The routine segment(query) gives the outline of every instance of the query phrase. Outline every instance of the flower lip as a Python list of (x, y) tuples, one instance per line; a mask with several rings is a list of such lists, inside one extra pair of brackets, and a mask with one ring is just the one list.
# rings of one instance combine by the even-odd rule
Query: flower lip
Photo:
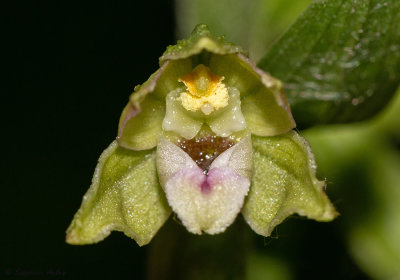
[(209, 170), (210, 166), (214, 160), (216, 158), (222, 153), (234, 145), (235, 143), (231, 138), (215, 136), (206, 136), (208, 137), (203, 137), (191, 139), (188, 140), (183, 138), (178, 140), (177, 145), (179, 147), (188, 154), (206, 174)]
[[(162, 187), (164, 187), (169, 178), (180, 170), (187, 168), (198, 168), (203, 174), (205, 173), (187, 152), (176, 144), (161, 136), (158, 141), (157, 154), (157, 168), (160, 182)], [(219, 150), (220, 153), (210, 162), (209, 168), (210, 172), (214, 168), (223, 168), (227, 167), (232, 169), (240, 175), (247, 178), (251, 178), (252, 174), (252, 147), (250, 134), (236, 141), (232, 140), (233, 144), (232, 146), (226, 142), (221, 146), (225, 145), (230, 147), (223, 151)], [(193, 153), (199, 155), (200, 160), (200, 150), (197, 151), (190, 151)], [(200, 148), (203, 143), (199, 142), (195, 148)], [(224, 141), (221, 137), (219, 141)], [(217, 137), (212, 141), (216, 141)]]
[(191, 232), (197, 234), (204, 232), (211, 234), (215, 234), (223, 231), (232, 223), (242, 207), (244, 199), (248, 192), (252, 173), (252, 164), (251, 141), (250, 136), (248, 135), (223, 152), (212, 161), (208, 174), (204, 172), (187, 153), (176, 145), (165, 138), (160, 138), (157, 150), (157, 169), (161, 185), (165, 190), (168, 202), (174, 211), (182, 221), (186, 228)]
[(166, 183), (165, 190), (168, 202), (174, 211), (178, 216), (188, 231), (197, 234), (201, 234), (205, 232), (209, 234), (216, 234), (224, 231), (234, 220), (242, 207), (245, 197), (249, 191), (250, 180), (238, 174), (230, 168), (213, 168), (208, 175), (203, 174), (199, 168), (186, 168), (179, 171), (172, 176)]

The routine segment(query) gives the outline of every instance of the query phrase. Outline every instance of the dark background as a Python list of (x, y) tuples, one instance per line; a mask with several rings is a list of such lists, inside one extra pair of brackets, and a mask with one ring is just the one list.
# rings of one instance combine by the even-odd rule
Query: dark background
[(135, 242), (119, 233), (113, 234), (106, 241), (94, 246), (71, 246), (64, 242), (65, 232), (89, 185), (99, 155), (116, 136), (119, 116), (134, 86), (146, 80), (158, 67), (158, 58), (168, 44), (174, 44), (174, 17), (172, 0), (155, 2), (151, 1), (134, 1), (126, 2), (108, 1), (69, 3), (69, 1), (26, 1), (7, 8), (6, 39), (3, 43), (8, 47), (6, 56), (9, 86), (6, 92), (6, 103), (2, 105), (6, 125), (2, 131), (6, 156), (4, 176), (2, 176), (2, 197), (6, 199), (5, 219), (2, 223), (2, 230), (5, 235), (1, 240), (2, 257), (0, 279), (11, 277), (24, 279), (33, 277), (64, 278), (56, 273), (64, 274), (68, 279), (141, 279), (144, 272), (146, 252), (138, 247)]
[[(82, 197), (89, 186), (98, 157), (116, 135), (119, 116), (135, 85), (142, 83), (158, 68), (158, 58), (169, 44), (175, 44), (173, 1), (133, 1), (129, 3), (112, 1), (99, 1), (96, 5), (82, 3), (76, 4), (32, 1), (18, 4), (6, 10), (3, 38), (6, 49), (4, 56), (7, 88), (3, 93), (2, 119), (6, 125), (2, 127), (4, 164), (1, 180), (3, 207), (1, 250), (2, 254), (0, 279), (144, 279), (147, 270), (158, 270), (148, 262), (148, 246), (139, 248), (134, 241), (119, 233), (114, 233), (98, 244), (87, 246), (72, 246), (64, 243), (65, 231), (80, 205)], [(334, 223), (340, 223), (340, 218), (331, 224), (322, 224), (298, 218), (293, 218), (279, 227), (273, 238), (265, 239), (256, 235), (246, 228), (247, 234), (252, 236), (256, 249), (260, 251), (269, 250), (271, 254), (285, 259), (294, 269), (298, 279), (364, 279), (363, 275), (352, 263), (337, 232)], [(170, 219), (169, 224), (187, 238), (200, 239), (204, 237), (191, 237), (174, 221)], [(197, 258), (209, 258), (202, 251)], [(180, 258), (178, 249), (171, 258)], [(179, 264), (185, 266), (185, 260), (180, 259)], [(237, 223), (244, 223), (240, 216)]]

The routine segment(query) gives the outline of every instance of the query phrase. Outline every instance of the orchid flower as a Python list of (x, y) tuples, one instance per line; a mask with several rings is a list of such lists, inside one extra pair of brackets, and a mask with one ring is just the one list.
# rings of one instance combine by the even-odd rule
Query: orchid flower
[(142, 86), (137, 86), (121, 116), (117, 138), (101, 155), (93, 177), (92, 185), (83, 198), (83, 202), (67, 231), (67, 242), (71, 244), (86, 244), (101, 241), (113, 230), (121, 231), (136, 241), (140, 246), (148, 244), (173, 211), (189, 232), (196, 234), (215, 234), (224, 232), (240, 213), (255, 232), (268, 237), (274, 228), (290, 215), (295, 213), (320, 221), (331, 221), (337, 213), (324, 192), (325, 183), (316, 179), (316, 165), (310, 148), (305, 139), (293, 130), (295, 123), (282, 90), (282, 83), (256, 67), (243, 49), (211, 34), (206, 25), (198, 25), (188, 39), (179, 41), (177, 45), (169, 46), (160, 59), (160, 67)]

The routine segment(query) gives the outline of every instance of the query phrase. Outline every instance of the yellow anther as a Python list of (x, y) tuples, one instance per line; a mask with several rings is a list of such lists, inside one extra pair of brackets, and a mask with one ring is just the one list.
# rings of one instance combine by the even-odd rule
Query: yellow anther
[(222, 82), (224, 77), (212, 73), (210, 69), (202, 64), (200, 64), (194, 68), (192, 72), (185, 75), (178, 80), (179, 81), (184, 83), (187, 88), (187, 91), (181, 93), (180, 98), (182, 105), (186, 110), (195, 111), (201, 110), (204, 114), (208, 115), (214, 111), (227, 106), (229, 97), (228, 91), (226, 87)]

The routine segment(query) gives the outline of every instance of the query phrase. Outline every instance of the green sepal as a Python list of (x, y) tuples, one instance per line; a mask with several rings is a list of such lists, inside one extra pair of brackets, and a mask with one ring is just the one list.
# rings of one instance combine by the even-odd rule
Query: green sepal
[(100, 241), (109, 235), (112, 230), (121, 231), (126, 235), (132, 238), (141, 246), (148, 244), (159, 229), (167, 219), (171, 212), (159, 183), (156, 169), (155, 156), (155, 150), (145, 151), (132, 151), (119, 147), (115, 140), (101, 155), (92, 180), (92, 184), (83, 198), (82, 204), (67, 231), (66, 243), (79, 245), (95, 243)]
[(247, 56), (247, 52), (241, 47), (226, 41), (224, 36), (217, 36), (211, 33), (207, 26), (203, 24), (198, 24), (194, 29), (190, 35), (187, 39), (179, 40), (176, 45), (170, 45), (164, 53), (158, 60), (161, 67), (166, 61), (171, 60), (175, 60), (187, 58), (200, 54), (203, 51), (207, 51), (214, 54), (223, 55), (237, 53), (241, 53)]
[(316, 167), (314, 158), (307, 141), (295, 132), (292, 131), (283, 135), (271, 137), (263, 137), (253, 136), (253, 149), (254, 173), (249, 193), (242, 209), (242, 213), (246, 221), (256, 233), (265, 236), (269, 236), (274, 228), (290, 215), (295, 213), (319, 221), (330, 221), (336, 217), (337, 213), (324, 191), (325, 182), (318, 180), (315, 175)]

